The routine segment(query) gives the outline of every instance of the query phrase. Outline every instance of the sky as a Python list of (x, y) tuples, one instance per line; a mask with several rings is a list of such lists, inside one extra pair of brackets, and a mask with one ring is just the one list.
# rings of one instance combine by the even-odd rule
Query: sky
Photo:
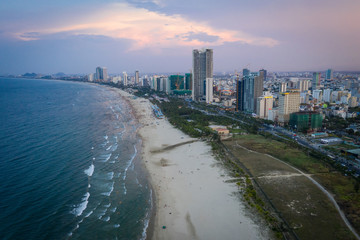
[(192, 49), (212, 48), (214, 52), (214, 72), (235, 72), (247, 67), (254, 71), (264, 68), (270, 71), (322, 71), (332, 67), (335, 71), (360, 71), (360, 0), (354, 0), (209, 0), (64, 0), (60, 1), (42, 0), (0, 0), (0, 74), (22, 74), (28, 72), (48, 74), (63, 72), (69, 74), (78, 74), (94, 73), (97, 66), (108, 67), (108, 72), (114, 74), (126, 71), (131, 74), (137, 69), (142, 73), (189, 72), (192, 67)]

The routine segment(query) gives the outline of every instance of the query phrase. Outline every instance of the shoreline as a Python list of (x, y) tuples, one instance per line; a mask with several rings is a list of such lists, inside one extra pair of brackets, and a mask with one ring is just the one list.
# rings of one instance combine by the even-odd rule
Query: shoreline
[(254, 220), (252, 214), (238, 196), (239, 190), (235, 183), (227, 183), (230, 178), (212, 154), (211, 147), (205, 142), (190, 137), (174, 127), (165, 119), (157, 119), (154, 115), (148, 99), (136, 97), (120, 89), (112, 88), (126, 101), (133, 110), (134, 116), (140, 125), (138, 135), (142, 140), (141, 162), (149, 176), (149, 184), (152, 189), (153, 201), (153, 207), (145, 239), (232, 239), (241, 235), (241, 239), (271, 239), (271, 234), (267, 227), (256, 216)]

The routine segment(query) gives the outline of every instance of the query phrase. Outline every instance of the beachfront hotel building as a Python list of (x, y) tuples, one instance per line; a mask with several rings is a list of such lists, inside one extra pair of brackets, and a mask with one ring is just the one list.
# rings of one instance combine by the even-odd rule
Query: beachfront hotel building
[(195, 49), (194, 48), (193, 53), (192, 80), (192, 99), (195, 101), (199, 101), (205, 99), (206, 99), (206, 79), (209, 78), (213, 78), (213, 50), (211, 49), (203, 49), (201, 50)]
[(108, 80), (107, 68), (105, 67), (98, 67), (96, 68), (96, 72), (95, 76), (97, 81), (104, 82)]

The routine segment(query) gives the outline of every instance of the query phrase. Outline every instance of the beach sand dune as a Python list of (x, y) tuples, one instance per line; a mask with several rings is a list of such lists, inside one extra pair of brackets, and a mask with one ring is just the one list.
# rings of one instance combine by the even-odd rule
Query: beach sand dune
[(128, 93), (118, 90), (129, 102), (142, 126), (138, 131), (143, 141), (142, 157), (146, 168), (149, 173), (152, 186), (155, 193), (155, 201), (156, 209), (154, 218), (151, 223), (153, 230), (147, 236), (154, 240), (169, 239), (223, 239), (267, 239), (271, 238), (267, 228), (261, 226), (259, 219), (255, 218), (240, 200), (237, 195), (239, 191), (235, 183), (232, 183), (219, 163), (212, 154), (210, 146), (205, 142), (189, 137), (174, 127), (165, 119), (156, 119), (152, 112), (150, 102), (141, 98), (134, 99)]

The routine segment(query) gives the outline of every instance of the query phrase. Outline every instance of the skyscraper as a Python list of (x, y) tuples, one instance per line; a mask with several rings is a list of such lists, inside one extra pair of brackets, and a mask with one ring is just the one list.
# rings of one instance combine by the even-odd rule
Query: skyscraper
[(313, 91), (315, 89), (319, 89), (320, 87), (321, 73), (319, 72), (314, 72), (313, 75), (312, 83), (312, 87)]
[(192, 90), (192, 73), (186, 73), (185, 76), (185, 89), (188, 90)]
[(212, 103), (213, 101), (213, 78), (206, 78), (206, 103)]
[(242, 79), (239, 79), (239, 76), (237, 76), (236, 93), (236, 111), (244, 111), (244, 84)]
[(279, 96), (279, 122), (282, 123), (288, 122), (290, 117), (290, 114), (294, 112), (298, 112), (299, 111), (300, 101), (300, 92), (299, 92), (295, 90), (290, 92), (282, 93)]
[(105, 67), (98, 67), (96, 68), (96, 72), (95, 76), (97, 81), (101, 81), (103, 82), (108, 80), (107, 68)]
[(124, 70), (123, 75), (123, 85), (126, 86), (128, 85), (128, 77), (126, 72)]
[(326, 72), (326, 76), (325, 79), (328, 80), (332, 80), (333, 78), (333, 70), (332, 69), (328, 69)]
[(197, 49), (193, 50), (193, 55), (192, 88), (192, 98), (194, 101), (198, 101), (204, 98), (206, 94), (206, 79), (209, 78), (213, 78), (213, 50), (211, 49), (204, 49), (200, 50)]
[(272, 110), (273, 104), (273, 96), (267, 95), (269, 96), (262, 96), (257, 98), (257, 110), (256, 114), (261, 118), (265, 118), (266, 119), (268, 118), (268, 114), (269, 110)]
[(250, 73), (250, 70), (246, 69), (243, 69), (243, 75), (242, 79), (237, 81), (237, 99), (236, 110), (240, 111), (244, 111), (254, 113), (256, 113), (257, 105), (257, 98), (263, 95), (263, 75), (259, 75), (259, 73), (257, 72)]
[(267, 79), (267, 70), (263, 69), (262, 68), (259, 72), (261, 77), (262, 76), (263, 77), (263, 81), (266, 81)]
[(298, 81), (297, 87), (301, 93), (302, 92), (307, 91), (309, 88), (309, 80), (302, 79)]
[(280, 93), (288, 91), (287, 90), (287, 83), (286, 82), (282, 82), (280, 86), (279, 87), (279, 91)]
[(138, 86), (139, 84), (139, 71), (135, 71), (135, 85)]

